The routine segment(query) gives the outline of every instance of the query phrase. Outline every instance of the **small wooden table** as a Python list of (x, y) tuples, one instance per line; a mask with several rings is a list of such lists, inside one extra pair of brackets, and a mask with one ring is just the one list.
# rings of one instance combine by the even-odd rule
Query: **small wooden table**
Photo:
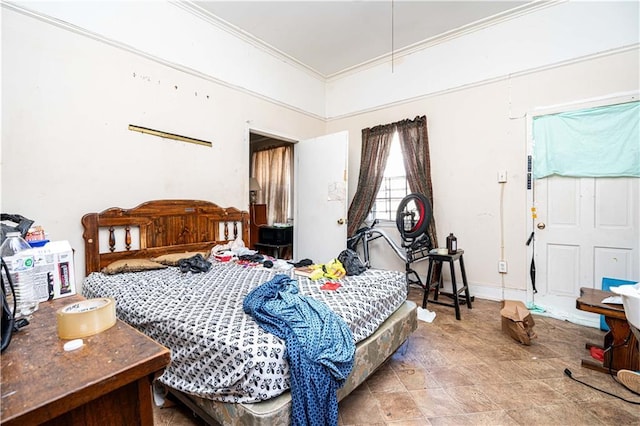
[(604, 362), (600, 363), (590, 359), (582, 359), (582, 367), (604, 372), (616, 372), (621, 369), (626, 369), (635, 371), (640, 369), (638, 342), (631, 330), (626, 318), (623, 305), (601, 303), (603, 299), (612, 296), (616, 296), (614, 293), (590, 288), (580, 288), (580, 296), (576, 302), (576, 308), (580, 310), (605, 315), (605, 321), (610, 329), (605, 336), (603, 346), (587, 343), (585, 348), (595, 347), (605, 349), (604, 356)]
[(84, 338), (84, 346), (78, 350), (65, 352), (62, 345), (67, 342), (58, 338), (55, 310), (83, 299), (80, 295), (40, 303), (29, 325), (13, 335), (11, 342), (1, 357), (2, 376), (0, 422), (4, 425), (26, 425), (37, 424), (58, 425), (153, 425), (153, 413), (151, 387), (152, 380), (171, 362), (169, 350), (126, 324), (118, 320), (116, 325), (96, 335)]

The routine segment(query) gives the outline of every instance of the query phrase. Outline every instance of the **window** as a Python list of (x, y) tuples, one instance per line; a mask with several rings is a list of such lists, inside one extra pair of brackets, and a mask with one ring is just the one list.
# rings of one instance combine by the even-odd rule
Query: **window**
[[(394, 222), (398, 206), (410, 191), (414, 191), (430, 199), (432, 190), (426, 116), (418, 116), (413, 120), (403, 120), (393, 123), (362, 129), (362, 153), (358, 183), (348, 214), (348, 235), (354, 235), (363, 224), (374, 219)], [(435, 223), (429, 230), (432, 241), (437, 242), (435, 235)], [(383, 187), (382, 180), (386, 177), (395, 177), (400, 179), (387, 179)], [(407, 152), (408, 157), (401, 160), (402, 156), (401, 152)], [(405, 182), (405, 176), (410, 185)]]
[(409, 187), (405, 172), (402, 152), (397, 130), (393, 136), (388, 158), (382, 182), (369, 216), (369, 220), (377, 219), (383, 221), (395, 221), (398, 206), (404, 197), (410, 193)]

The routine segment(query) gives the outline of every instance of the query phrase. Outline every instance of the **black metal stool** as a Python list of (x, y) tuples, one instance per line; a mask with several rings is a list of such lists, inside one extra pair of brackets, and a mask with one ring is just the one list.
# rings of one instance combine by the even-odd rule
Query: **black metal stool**
[[(428, 253), (429, 264), (426, 282), (424, 288), (424, 295), (422, 307), (425, 310), (428, 302), (455, 308), (456, 319), (460, 321), (460, 304), (467, 304), (468, 309), (472, 309), (472, 304), (473, 298), (470, 294), (465, 271), (463, 257), (464, 250), (457, 250), (456, 254), (448, 254)], [(442, 270), (439, 279), (436, 283), (432, 283), (432, 278), (434, 262), (438, 262), (442, 266), (444, 261), (450, 264), (452, 287), (452, 293), (440, 292), (442, 285)], [(455, 261), (459, 261), (463, 283), (463, 287), (457, 288), (454, 266)], [(437, 299), (440, 294), (453, 298), (453, 303), (442, 302)], [(429, 294), (433, 288), (434, 296), (433, 300), (429, 300)], [(463, 291), (464, 295), (460, 296)]]

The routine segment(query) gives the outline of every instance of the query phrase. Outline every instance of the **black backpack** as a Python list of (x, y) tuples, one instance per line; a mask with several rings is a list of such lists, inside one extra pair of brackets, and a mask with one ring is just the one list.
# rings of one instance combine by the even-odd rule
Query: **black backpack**
[(354, 250), (350, 249), (344, 249), (339, 255), (337, 259), (343, 266), (345, 270), (347, 275), (358, 275), (365, 271), (367, 268), (361, 260), (358, 255)]

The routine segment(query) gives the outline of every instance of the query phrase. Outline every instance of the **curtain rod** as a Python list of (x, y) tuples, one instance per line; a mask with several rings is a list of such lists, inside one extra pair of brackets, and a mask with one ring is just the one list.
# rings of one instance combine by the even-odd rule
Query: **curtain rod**
[(164, 138), (176, 140), (184, 142), (192, 143), (205, 146), (212, 147), (212, 142), (197, 139), (175, 134), (157, 130), (143, 127), (135, 125), (129, 124), (128, 129), (132, 131), (137, 131), (146, 134), (148, 134)]

